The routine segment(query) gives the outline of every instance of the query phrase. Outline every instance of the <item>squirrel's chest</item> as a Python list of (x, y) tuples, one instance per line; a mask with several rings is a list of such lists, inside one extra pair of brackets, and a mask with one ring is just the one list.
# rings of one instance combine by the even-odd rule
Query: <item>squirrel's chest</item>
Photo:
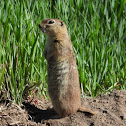
[(61, 57), (64, 49), (59, 45), (55, 43), (50, 43), (48, 42), (45, 47), (44, 54), (44, 56), (48, 62), (54, 61), (58, 59), (57, 58)]
[(67, 61), (62, 61), (64, 62), (56, 63), (48, 64), (48, 82), (52, 84), (53, 83), (58, 84), (56, 85), (61, 84), (64, 83), (62, 84), (68, 83), (68, 79), (69, 69), (69, 65)]

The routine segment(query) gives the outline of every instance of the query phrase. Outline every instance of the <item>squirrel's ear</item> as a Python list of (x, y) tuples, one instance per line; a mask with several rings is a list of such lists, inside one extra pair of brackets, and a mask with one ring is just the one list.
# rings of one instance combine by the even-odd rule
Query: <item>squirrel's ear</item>
[(61, 20), (61, 26), (63, 26), (63, 22)]

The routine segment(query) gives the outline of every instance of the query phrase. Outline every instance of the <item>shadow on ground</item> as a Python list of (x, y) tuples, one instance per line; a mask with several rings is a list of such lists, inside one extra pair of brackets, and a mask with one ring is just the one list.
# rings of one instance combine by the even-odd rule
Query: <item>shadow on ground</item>
[(56, 112), (52, 109), (50, 108), (46, 109), (48, 110), (43, 110), (38, 108), (34, 105), (27, 102), (28, 103), (24, 102), (23, 101), (23, 106), (24, 104), (25, 108), (29, 115), (29, 119), (28, 117), (29, 120), (33, 120), (37, 123), (43, 121), (41, 120), (55, 119), (55, 116), (57, 116)]

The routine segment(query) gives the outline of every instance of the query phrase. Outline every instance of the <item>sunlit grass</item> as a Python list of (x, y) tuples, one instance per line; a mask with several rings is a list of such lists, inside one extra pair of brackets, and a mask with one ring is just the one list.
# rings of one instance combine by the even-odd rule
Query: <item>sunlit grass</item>
[[(0, 57), (0, 90), (7, 91), (7, 96), (16, 102), (21, 103), (24, 90), (28, 89), (28, 91), (33, 84), (35, 87), (39, 87), (39, 91), (43, 96), (47, 97), (47, 69), (46, 71), (47, 64), (43, 54), (44, 49), (46, 40), (44, 35), (40, 31), (38, 28), (38, 24), (45, 18), (57, 18), (61, 19), (66, 23), (73, 45), (74, 50), (76, 54), (77, 63), (79, 71), (80, 79), (80, 84), (83, 85), (83, 90), (86, 95), (93, 96), (110, 91), (114, 89), (126, 89), (126, 3), (122, 0), (99, 1), (97, 0), (93, 1), (79, 0), (75, 2), (74, 0), (59, 1), (57, 0), (55, 3), (51, 1), (27, 1), (1, 0), (0, 3), (0, 49), (1, 50)], [(28, 86), (30, 88), (25, 88)]]

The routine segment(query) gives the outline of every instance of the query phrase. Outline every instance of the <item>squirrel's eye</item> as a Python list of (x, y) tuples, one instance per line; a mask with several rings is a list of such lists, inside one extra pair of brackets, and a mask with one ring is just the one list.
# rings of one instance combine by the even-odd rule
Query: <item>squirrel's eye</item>
[(63, 22), (61, 22), (61, 26), (63, 26)]
[(50, 20), (49, 19), (48, 24), (53, 24), (54, 22), (54, 20)]

